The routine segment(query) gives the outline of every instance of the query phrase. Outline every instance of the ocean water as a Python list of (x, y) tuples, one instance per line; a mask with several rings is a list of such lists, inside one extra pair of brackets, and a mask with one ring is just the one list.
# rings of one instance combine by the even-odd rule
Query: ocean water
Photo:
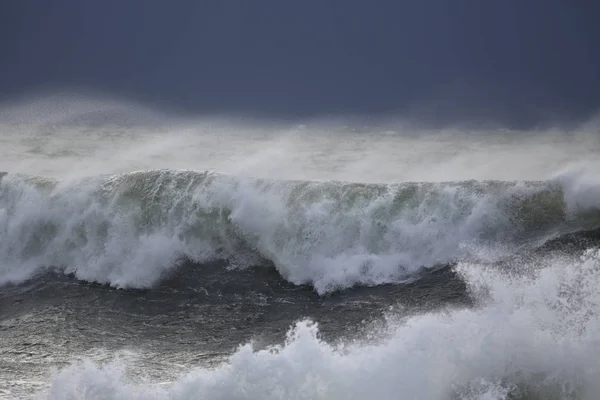
[(427, 130), (393, 121), (326, 120), (273, 122), (239, 118), (178, 118), (123, 102), (58, 97), (4, 107), (0, 114), (0, 268), (0, 398), (83, 399), (597, 399), (600, 392), (600, 192), (600, 138), (596, 124), (589, 123), (572, 130), (542, 129), (535, 131), (454, 128)]

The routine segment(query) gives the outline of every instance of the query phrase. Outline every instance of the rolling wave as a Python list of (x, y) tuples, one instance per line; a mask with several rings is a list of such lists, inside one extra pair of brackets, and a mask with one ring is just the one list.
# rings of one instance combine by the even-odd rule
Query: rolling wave
[(310, 284), (319, 293), (361, 285), (373, 285), (414, 280), (422, 270), (462, 260), (493, 261), (522, 250), (536, 248), (549, 240), (568, 233), (597, 229), (600, 225), (600, 186), (575, 174), (548, 181), (473, 181), (434, 183), (371, 184), (329, 181), (285, 181), (242, 178), (210, 172), (153, 170), (114, 175), (92, 177), (76, 181), (58, 181), (42, 177), (13, 174), (0, 174), (0, 284), (21, 282), (49, 267), (74, 274), (77, 278), (121, 287), (150, 288), (183, 259), (199, 263), (226, 259), (232, 267), (242, 267), (272, 263), (285, 279), (295, 284)]

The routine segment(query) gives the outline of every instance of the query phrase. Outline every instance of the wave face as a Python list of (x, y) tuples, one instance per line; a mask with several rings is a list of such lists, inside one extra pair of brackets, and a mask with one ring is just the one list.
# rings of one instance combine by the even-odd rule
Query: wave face
[(548, 181), (530, 182), (474, 181), (447, 183), (368, 184), (339, 182), (284, 181), (240, 178), (209, 172), (153, 170), (64, 182), (33, 176), (7, 174), (0, 178), (0, 284), (21, 282), (47, 267), (57, 268), (80, 279), (122, 287), (149, 288), (184, 259), (200, 263), (219, 259), (228, 260), (232, 266), (244, 267), (271, 262), (284, 278), (295, 284), (311, 284), (319, 294), (347, 287), (408, 281), (416, 278), (423, 268), (431, 268), (460, 260), (495, 260), (521, 249), (533, 248), (558, 235), (600, 227), (600, 187), (575, 174)]

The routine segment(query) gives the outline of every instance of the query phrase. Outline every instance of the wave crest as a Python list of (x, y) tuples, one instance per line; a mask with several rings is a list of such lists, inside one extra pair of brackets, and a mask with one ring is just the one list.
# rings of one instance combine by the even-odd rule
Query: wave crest
[(574, 179), (532, 182), (476, 181), (437, 183), (366, 184), (343, 182), (290, 181), (238, 178), (211, 172), (152, 170), (63, 182), (39, 177), (8, 174), (0, 178), (0, 230), (4, 239), (0, 245), (0, 283), (18, 282), (30, 277), (42, 268), (51, 266), (82, 279), (124, 287), (150, 287), (183, 258), (200, 263), (222, 258), (239, 267), (272, 262), (285, 279), (296, 284), (312, 284), (319, 294), (360, 284), (373, 285), (415, 279), (417, 271), (461, 260), (493, 260), (522, 249), (533, 248), (560, 234), (600, 227), (600, 209), (596, 201), (597, 186), (575, 184)]

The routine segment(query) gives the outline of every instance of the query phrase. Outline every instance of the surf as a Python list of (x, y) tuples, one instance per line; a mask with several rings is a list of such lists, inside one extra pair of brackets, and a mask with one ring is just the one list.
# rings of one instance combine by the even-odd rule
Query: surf
[(575, 232), (583, 232), (600, 228), (600, 187), (583, 175), (572, 174), (545, 181), (498, 181), (414, 182), (383, 184), (328, 181), (283, 180), (240, 177), (210, 171), (174, 170), (146, 170), (131, 173), (102, 175), (65, 181), (33, 175), (7, 174), (0, 178), (0, 228), (3, 238), (0, 248), (0, 283), (19, 283), (47, 269), (57, 270), (87, 281), (103, 283), (122, 288), (151, 288), (184, 260), (200, 264), (216, 260), (226, 260), (233, 269), (272, 264), (283, 278), (294, 284), (308, 284), (321, 294), (354, 286), (409, 282), (418, 278), (421, 271), (462, 261), (494, 262), (519, 252), (534, 249), (553, 239)]
[(134, 357), (119, 357), (108, 362), (94, 362), (89, 359), (74, 363), (54, 376), (46, 392), (49, 399), (92, 398), (99, 393), (113, 399), (191, 399), (200, 397), (208, 399), (365, 399), (399, 397), (403, 398), (436, 399), (594, 399), (598, 391), (598, 353), (599, 299), (597, 287), (600, 282), (600, 253), (593, 247), (576, 257), (542, 257), (519, 264), (520, 273), (490, 268), (477, 263), (461, 262), (453, 269), (466, 283), (476, 303), (475, 307), (464, 308), (448, 307), (442, 310), (404, 316), (401, 311), (391, 309), (384, 324), (373, 326), (371, 334), (359, 340), (330, 343), (322, 339), (318, 324), (310, 320), (302, 320), (290, 327), (285, 342), (262, 349), (254, 343), (242, 343), (233, 354), (212, 368), (198, 363), (182, 372), (179, 368), (165, 368), (160, 383), (154, 379), (130, 378), (127, 371), (140, 369)]

